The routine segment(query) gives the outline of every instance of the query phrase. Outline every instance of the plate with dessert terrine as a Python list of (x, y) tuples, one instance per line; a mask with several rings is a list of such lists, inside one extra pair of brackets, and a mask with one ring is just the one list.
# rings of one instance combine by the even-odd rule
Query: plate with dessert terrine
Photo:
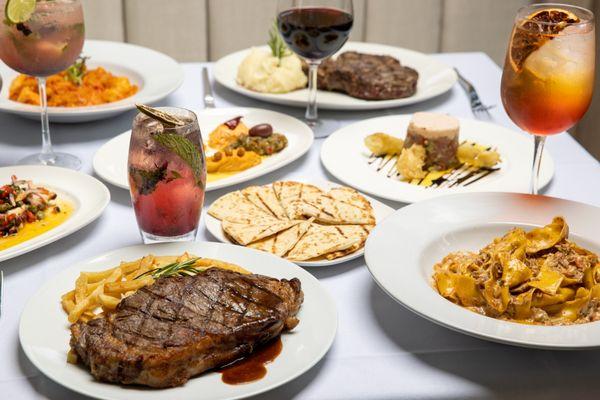
[[(333, 133), (323, 144), (321, 151), (321, 160), (326, 169), (337, 179), (363, 192), (394, 201), (411, 203), (446, 194), (470, 192), (505, 192), (528, 193), (532, 161), (532, 139), (520, 133), (495, 124), (437, 113), (419, 112), (412, 115), (398, 115), (373, 118), (349, 125)], [(540, 189), (549, 183), (554, 173), (554, 163), (548, 152), (544, 150), (539, 178)]]

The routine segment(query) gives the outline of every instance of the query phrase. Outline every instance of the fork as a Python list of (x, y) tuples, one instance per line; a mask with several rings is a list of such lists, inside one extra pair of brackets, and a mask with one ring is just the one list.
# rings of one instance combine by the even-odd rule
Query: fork
[(488, 106), (483, 104), (476, 90), (472, 84), (461, 75), (457, 68), (453, 68), (457, 74), (459, 82), (461, 86), (465, 91), (469, 97), (470, 103), (471, 108), (474, 116), (478, 118), (484, 117), (491, 118), (489, 110), (495, 107), (495, 105)]
[(203, 99), (205, 108), (215, 108), (215, 100), (210, 81), (209, 77), (208, 70), (204, 65), (202, 69), (203, 89), (204, 93)]

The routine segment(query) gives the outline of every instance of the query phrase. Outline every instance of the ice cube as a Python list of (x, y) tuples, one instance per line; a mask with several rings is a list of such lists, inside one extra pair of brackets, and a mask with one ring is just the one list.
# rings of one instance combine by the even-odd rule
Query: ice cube
[(550, 40), (548, 40), (538, 49), (528, 56), (523, 66), (542, 79), (547, 79), (553, 76), (560, 76), (566, 79), (569, 77), (587, 72), (589, 68), (593, 67), (594, 43), (594, 39), (593, 32), (583, 31), (581, 26), (567, 26), (561, 33)]

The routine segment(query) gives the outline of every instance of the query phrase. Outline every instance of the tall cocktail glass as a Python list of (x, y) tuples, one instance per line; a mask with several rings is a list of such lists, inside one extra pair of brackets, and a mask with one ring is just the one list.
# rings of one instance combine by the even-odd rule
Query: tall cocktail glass
[(544, 144), (546, 136), (560, 133), (572, 127), (583, 117), (591, 102), (594, 83), (595, 59), (595, 26), (593, 13), (583, 8), (568, 5), (544, 3), (522, 7), (517, 13), (507, 53), (502, 77), (501, 96), (506, 111), (515, 124), (534, 136), (534, 154), (530, 190), (533, 195), (538, 193), (538, 177)]
[(82, 5), (79, 0), (65, 0), (37, 1), (32, 14), (26, 21), (17, 23), (11, 22), (6, 13), (8, 0), (0, 0), (0, 16), (2, 20), (0, 24), (0, 59), (11, 68), (21, 73), (37, 77), (41, 108), (42, 152), (24, 158), (20, 162), (24, 164), (39, 164), (59, 166), (75, 169), (79, 169), (81, 162), (78, 158), (70, 154), (53, 152), (48, 117), (46, 90), (46, 78), (64, 70), (73, 64), (80, 54), (84, 43), (84, 26)]
[(177, 117), (186, 124), (179, 126), (170, 126), (141, 113), (134, 118), (129, 150), (128, 169), (131, 198), (141, 235), (144, 243), (167, 241), (183, 241), (194, 240), (197, 230), (204, 200), (206, 177), (206, 165), (201, 135), (196, 116), (193, 112), (179, 108), (164, 107), (157, 109)]

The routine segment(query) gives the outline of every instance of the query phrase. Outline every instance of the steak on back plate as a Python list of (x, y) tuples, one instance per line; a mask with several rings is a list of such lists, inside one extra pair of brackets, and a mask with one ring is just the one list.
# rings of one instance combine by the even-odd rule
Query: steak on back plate
[(71, 326), (71, 346), (96, 379), (103, 381), (125, 384), (139, 384), (154, 387), (171, 387), (184, 384), (189, 378), (207, 370), (224, 365), (252, 352), (255, 347), (279, 335), (282, 331), (293, 329), (298, 323), (296, 316), (303, 299), (300, 282), (297, 278), (290, 280), (280, 280), (255, 274), (245, 275), (222, 269), (212, 268), (195, 276), (158, 278), (153, 285), (142, 288), (120, 302), (115, 312), (104, 318), (95, 319), (86, 323), (78, 322)]
[(382, 100), (409, 97), (416, 93), (418, 77), (418, 72), (411, 68), (404, 66), (394, 57), (383, 55), (375, 55), (348, 51), (341, 54), (334, 59), (327, 59), (318, 68), (318, 88), (323, 90), (344, 92), (353, 97), (369, 100)]

